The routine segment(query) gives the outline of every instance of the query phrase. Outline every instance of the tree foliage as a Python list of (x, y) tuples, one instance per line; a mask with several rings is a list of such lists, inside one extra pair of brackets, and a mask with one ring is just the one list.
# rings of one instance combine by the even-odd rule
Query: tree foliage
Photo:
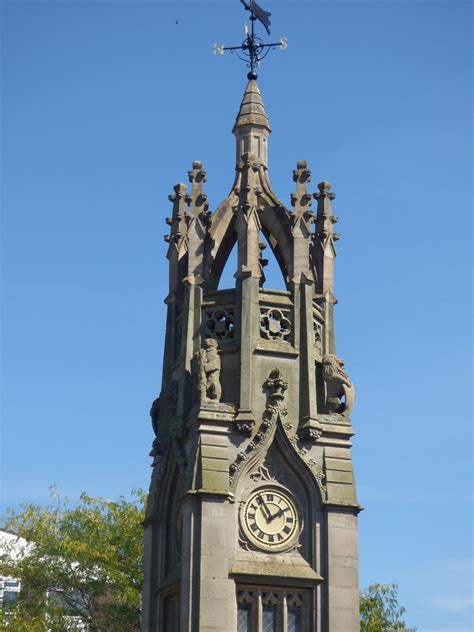
[[(122, 498), (115, 502), (82, 494), (79, 504), (73, 506), (55, 493), (55, 505), (43, 507), (33, 504), (26, 504), (16, 511), (9, 512), (2, 528), (25, 539), (28, 544), (22, 545), (14, 541), (4, 547), (0, 554), (0, 576), (20, 579), (22, 588), (19, 599), (13, 606), (0, 610), (0, 630), (15, 632), (63, 632), (67, 630), (83, 630), (85, 625), (90, 632), (137, 632), (140, 628), (140, 598), (143, 576), (143, 532), (141, 525), (144, 515), (145, 493), (137, 489), (134, 501), (128, 501)], [(406, 610), (398, 604), (398, 588), (396, 584), (373, 584), (360, 593), (360, 610), (361, 632), (416, 632), (416, 628), (408, 628), (402, 618)]]
[(416, 632), (416, 628), (408, 628), (402, 618), (406, 610), (398, 604), (398, 587), (395, 583), (386, 585), (377, 583), (370, 586), (360, 593), (360, 620), (361, 624), (360, 628), (361, 632)]
[(79, 617), (91, 632), (132, 632), (140, 629), (140, 598), (143, 574), (143, 531), (141, 525), (144, 515), (145, 493), (136, 489), (134, 502), (127, 501), (123, 498), (113, 501), (82, 494), (79, 504), (71, 506), (67, 499), (61, 499), (56, 495), (57, 505), (44, 507), (28, 503), (16, 511), (9, 511), (3, 528), (25, 539), (29, 544), (23, 547), (14, 541), (5, 547), (0, 556), (0, 574), (21, 580), (20, 597), (11, 608), (2, 610), (0, 629), (21, 632), (61, 631), (77, 627)]

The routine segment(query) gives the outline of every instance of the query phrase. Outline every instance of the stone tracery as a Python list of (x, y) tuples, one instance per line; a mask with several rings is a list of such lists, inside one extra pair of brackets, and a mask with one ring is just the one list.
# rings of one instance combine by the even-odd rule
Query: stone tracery
[(289, 317), (289, 313), (277, 308), (271, 308), (269, 309), (261, 308), (260, 330), (263, 337), (269, 340), (287, 340), (291, 332), (291, 325)]
[[(201, 163), (195, 160), (189, 173), (190, 193), (182, 182), (173, 188), (168, 255), (170, 266), (170, 283), (162, 397), (153, 406), (153, 427), (156, 435), (153, 447), (154, 468), (146, 526), (148, 570), (144, 607), (144, 631), (155, 632), (166, 605), (165, 591), (174, 581), (183, 605), (200, 613), (207, 585), (216, 574), (212, 565), (215, 540), (220, 539), (227, 556), (224, 573), (218, 576), (219, 585), (238, 589), (234, 606), (242, 618), (268, 607), (269, 617), (278, 616), (297, 622), (312, 607), (321, 621), (327, 615), (321, 610), (335, 608), (320, 564), (331, 571), (338, 554), (329, 550), (343, 529), (330, 523), (344, 515), (344, 524), (354, 525), (358, 510), (350, 456), (352, 429), (349, 416), (354, 400), (354, 387), (335, 351), (333, 274), (336, 236), (331, 205), (335, 197), (328, 182), (320, 182), (315, 196), (310, 192), (311, 172), (305, 161), (298, 161), (293, 176), (295, 191), (291, 197), (292, 210), (287, 209), (272, 190), (268, 176), (267, 143), (271, 131), (256, 82), (250, 80), (233, 130), (237, 141), (236, 177), (229, 195), (214, 213), (209, 213), (207, 197), (203, 190), (207, 175)], [(292, 550), (281, 553), (299, 562), (312, 579), (301, 592), (288, 585), (281, 590), (272, 585), (253, 586), (249, 580), (250, 560), (244, 556), (251, 553), (260, 562), (258, 546), (250, 548), (238, 530), (229, 528), (236, 517), (242, 486), (264, 485), (266, 465), (281, 452), (284, 474), (297, 488), (296, 476), (305, 482), (303, 493), (311, 497), (305, 505), (304, 526)], [(171, 521), (159, 492), (164, 482), (169, 486), (174, 467), (179, 470), (182, 482), (182, 566), (167, 576), (160, 565), (160, 538)], [(286, 291), (263, 290), (264, 268), (262, 233), (280, 266), (286, 285)], [(222, 271), (234, 244), (238, 252), (234, 288), (217, 290)], [(275, 573), (284, 585), (292, 566), (284, 562)], [(323, 597), (319, 602), (314, 599), (315, 584)], [(356, 632), (355, 620), (343, 632)], [(200, 541), (191, 553), (188, 544)], [(311, 209), (313, 198), (317, 200), (317, 211)], [(213, 528), (210, 520), (217, 520), (220, 528)], [(353, 586), (347, 600), (355, 600)], [(203, 546), (211, 553), (200, 557)], [(196, 605), (189, 596), (195, 590)], [(350, 563), (357, 564), (355, 551)], [(189, 576), (179, 575), (184, 567)], [(343, 576), (348, 586), (352, 578)]]
[(235, 323), (233, 310), (227, 309), (219, 309), (212, 311), (206, 311), (205, 318), (205, 327), (206, 335), (210, 336), (219, 340), (228, 340), (234, 338)]

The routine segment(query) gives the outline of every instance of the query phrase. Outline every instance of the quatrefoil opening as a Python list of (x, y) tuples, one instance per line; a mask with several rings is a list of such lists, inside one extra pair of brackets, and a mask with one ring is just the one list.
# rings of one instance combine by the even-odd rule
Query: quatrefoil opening
[(226, 310), (220, 309), (210, 313), (209, 312), (206, 322), (206, 333), (210, 336), (218, 340), (223, 340), (232, 339), (234, 336), (235, 325), (233, 317)]
[(263, 337), (269, 340), (286, 340), (291, 332), (291, 324), (289, 320), (282, 311), (276, 308), (271, 308), (262, 313), (260, 324), (260, 330)]

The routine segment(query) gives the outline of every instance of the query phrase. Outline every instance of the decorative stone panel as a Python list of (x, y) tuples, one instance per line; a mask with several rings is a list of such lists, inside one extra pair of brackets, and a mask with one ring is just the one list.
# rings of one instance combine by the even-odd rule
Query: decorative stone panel
[(263, 632), (273, 632), (277, 630), (284, 632), (296, 632), (309, 629), (309, 613), (310, 591), (302, 589), (286, 590), (278, 586), (243, 585), (237, 587), (238, 616), (237, 623), (237, 632), (250, 632), (250, 630), (257, 629)]
[(290, 319), (291, 315), (290, 310), (286, 310), (278, 308), (272, 308), (268, 309), (262, 306), (261, 310), (260, 329), (261, 335), (264, 339), (276, 341), (288, 341), (292, 330)]
[(235, 325), (234, 314), (234, 310), (229, 308), (225, 309), (220, 308), (215, 310), (206, 310), (205, 315), (205, 332), (206, 336), (214, 338), (220, 341), (223, 340), (229, 340), (234, 338)]
[(320, 360), (324, 352), (323, 337), (324, 339), (324, 312), (322, 308), (317, 301), (313, 300), (313, 340), (316, 351)]
[(323, 333), (322, 324), (315, 318), (313, 318), (313, 327), (314, 339), (314, 343), (317, 349), (321, 352), (322, 344), (322, 331)]

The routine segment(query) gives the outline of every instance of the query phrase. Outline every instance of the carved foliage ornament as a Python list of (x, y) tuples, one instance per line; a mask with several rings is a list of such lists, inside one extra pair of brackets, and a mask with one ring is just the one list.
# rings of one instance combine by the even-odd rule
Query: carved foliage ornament
[(273, 419), (269, 417), (265, 417), (262, 421), (257, 432), (251, 441), (247, 444), (246, 448), (238, 453), (236, 459), (229, 467), (230, 481), (230, 487), (234, 488), (236, 484), (238, 475), (244, 463), (248, 461), (258, 448), (267, 442), (268, 437), (275, 426)]
[[(234, 487), (237, 481), (237, 477), (243, 465), (257, 449), (268, 442), (274, 431), (277, 416), (284, 417), (287, 413), (287, 409), (283, 406), (286, 391), (288, 387), (288, 383), (282, 379), (282, 375), (279, 369), (275, 368), (264, 383), (263, 387), (267, 394), (267, 403), (263, 418), (258, 429), (251, 441), (247, 444), (246, 448), (238, 453), (236, 459), (229, 467), (231, 489)], [(238, 426), (236, 427), (240, 431), (244, 431)]]
[(320, 460), (313, 458), (306, 458), (307, 456), (311, 456), (310, 451), (307, 447), (304, 446), (300, 447), (299, 443), (299, 439), (297, 435), (292, 435), (294, 436), (288, 437), (295, 450), (310, 469), (315, 477), (323, 502), (327, 499), (327, 488), (322, 463)]
[(322, 428), (306, 426), (299, 431), (299, 435), (302, 440), (307, 441), (315, 442), (319, 440), (322, 435)]
[(297, 225), (300, 220), (303, 220), (307, 228), (307, 233), (309, 236), (310, 226), (314, 220), (314, 216), (311, 210), (311, 201), (313, 196), (307, 191), (307, 186), (311, 179), (311, 174), (306, 161), (298, 161), (297, 165), (297, 169), (293, 171), (293, 179), (296, 184), (296, 192), (291, 194), (291, 202), (295, 210), (292, 214), (293, 225)]
[(322, 466), (316, 459), (312, 458), (307, 461), (307, 462), (316, 479), (321, 495), (323, 501), (327, 501), (327, 491), (326, 478)]

